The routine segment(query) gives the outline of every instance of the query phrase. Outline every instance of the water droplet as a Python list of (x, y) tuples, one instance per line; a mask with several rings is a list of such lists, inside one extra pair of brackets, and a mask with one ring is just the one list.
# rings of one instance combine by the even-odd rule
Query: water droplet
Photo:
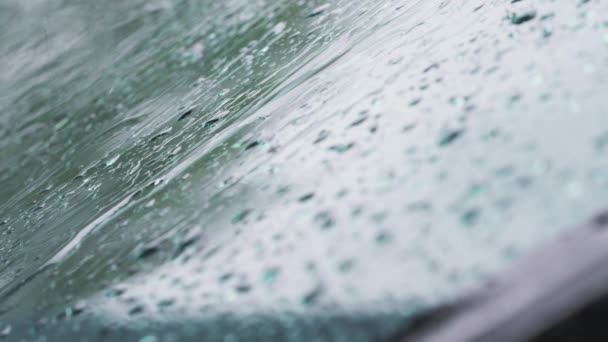
[(321, 229), (326, 230), (334, 226), (335, 222), (335, 221), (330, 211), (322, 211), (315, 215), (314, 220), (316, 222), (321, 226)]
[(360, 118), (351, 123), (350, 126), (353, 127), (358, 126), (364, 123), (368, 118), (367, 116), (364, 116)]
[(447, 130), (442, 133), (440, 138), (438, 144), (442, 147), (449, 145), (461, 137), (464, 133), (464, 129), (460, 129), (456, 130)]
[(283, 22), (279, 22), (281, 23), (276, 24), (272, 30), (272, 31), (274, 34), (278, 34), (282, 33), (285, 29), (286, 28), (286, 24)]
[(158, 302), (157, 305), (160, 311), (163, 311), (172, 306), (175, 302), (173, 299), (163, 299)]
[(137, 257), (143, 259), (150, 257), (157, 253), (160, 250), (158, 246), (154, 244), (150, 244), (142, 246), (140, 245), (138, 249)]
[(384, 232), (384, 231), (378, 233), (375, 238), (376, 243), (380, 245), (385, 245), (389, 243), (392, 239), (392, 235), (388, 232)]
[(87, 305), (86, 301), (82, 300), (81, 300), (77, 302), (76, 302), (72, 308), (72, 312), (74, 316), (79, 314), (83, 312), (86, 308)]
[(248, 144), (247, 145), (245, 148), (246, 151), (254, 148), (259, 146), (263, 146), (268, 145), (268, 142), (264, 140), (255, 140)]
[(309, 18), (321, 15), (324, 12), (330, 7), (330, 5), (326, 3), (326, 4), (321, 5), (312, 10), (307, 16)]
[(269, 285), (273, 284), (276, 280), (279, 274), (280, 270), (278, 267), (272, 267), (265, 270), (262, 275), (262, 280), (265, 284)]
[(317, 304), (324, 291), (323, 287), (319, 284), (313, 289), (305, 294), (302, 299), (303, 304), (310, 306), (313, 305)]
[(474, 208), (466, 210), (461, 217), (461, 221), (464, 225), (468, 226), (472, 226), (476, 224), (478, 221), (480, 217), (480, 213), (479, 209), (475, 208)]
[(231, 279), (233, 276), (233, 274), (229, 272), (221, 275), (218, 280), (220, 283), (224, 283)]
[(10, 325), (6, 325), (0, 332), (0, 337), (6, 337), (10, 335), (12, 331), (12, 326)]
[(468, 190), (465, 195), (466, 198), (471, 199), (478, 197), (483, 191), (484, 189), (483, 185), (479, 184), (473, 184)]
[(413, 107), (418, 105), (422, 100), (422, 98), (416, 98), (411, 101), (410, 100), (409, 106)]
[(123, 294), (126, 290), (126, 288), (122, 286), (116, 286), (116, 287), (109, 289), (105, 291), (105, 296), (110, 298), (113, 297), (117, 297)]
[(66, 117), (64, 117), (58, 122), (54, 125), (53, 129), (56, 131), (57, 131), (66, 126), (69, 121), (70, 120)]
[(347, 144), (341, 144), (335, 145), (330, 147), (330, 150), (340, 153), (342, 153), (346, 152), (351, 149), (354, 145), (354, 143), (349, 143)]
[(323, 141), (329, 137), (330, 133), (329, 131), (325, 130), (321, 130), (318, 135), (314, 142), (312, 143), (317, 144)]
[(236, 224), (241, 222), (245, 220), (250, 214), (253, 211), (250, 209), (245, 209), (243, 210), (232, 218), (231, 221), (232, 224)]
[(467, 101), (467, 98), (462, 96), (456, 96), (449, 99), (451, 105), (459, 109), (464, 107)]
[(194, 108), (193, 108), (186, 110), (183, 114), (182, 113), (178, 119), (178, 121), (181, 121), (185, 119), (190, 116), (190, 115), (194, 113)]
[(303, 203), (308, 201), (314, 198), (315, 194), (313, 193), (307, 193), (299, 198), (298, 201)]
[(289, 192), (290, 189), (289, 186), (279, 186), (277, 189), (276, 193), (279, 195), (283, 195)]
[(171, 151), (171, 155), (177, 155), (182, 149), (182, 147), (181, 146), (177, 146), (174, 150)]
[(594, 145), (597, 152), (605, 152), (608, 148), (608, 132), (604, 132), (604, 133), (597, 137), (594, 141)]
[(245, 293), (249, 292), (252, 288), (252, 286), (247, 284), (240, 284), (235, 287), (235, 290), (239, 293)]
[(119, 158), (120, 158), (120, 154), (118, 154), (113, 157), (107, 160), (105, 164), (106, 166), (110, 166), (114, 165)]
[(525, 8), (527, 9), (522, 9), (518, 11), (512, 12), (510, 13), (509, 18), (512, 24), (519, 25), (520, 25), (529, 21), (535, 18), (537, 14), (536, 10), (529, 8)]
[(192, 230), (185, 236), (179, 239), (179, 240), (175, 249), (175, 251), (173, 257), (176, 258), (179, 256), (191, 246), (193, 246), (198, 240), (200, 236), (200, 227), (197, 227)]
[(144, 310), (143, 306), (139, 305), (133, 307), (128, 311), (128, 315), (132, 316), (142, 314)]
[(210, 127), (214, 125), (221, 120), (219, 119), (212, 119), (208, 121), (203, 125), (207, 128)]
[(158, 338), (156, 336), (152, 335), (147, 335), (143, 337), (138, 341), (141, 342), (158, 342)]
[(350, 271), (354, 266), (354, 262), (352, 259), (348, 259), (341, 262), (340, 263), (338, 266), (339, 271), (343, 273), (346, 273)]
[(496, 128), (489, 130), (482, 135), (481, 137), (482, 141), (483, 141), (487, 142), (496, 140), (500, 133), (500, 130)]
[(173, 128), (171, 127), (169, 127), (155, 135), (151, 138), (150, 137), (150, 142), (153, 142), (161, 139), (168, 135), (172, 130)]

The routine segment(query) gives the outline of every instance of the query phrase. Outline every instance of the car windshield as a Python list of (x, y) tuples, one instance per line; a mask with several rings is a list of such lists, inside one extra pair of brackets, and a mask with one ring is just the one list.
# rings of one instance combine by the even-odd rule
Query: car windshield
[(225, 341), (375, 341), (391, 338), (422, 313), (460, 298), (572, 225), (590, 217), (608, 204), (608, 68), (608, 1), (385, 0), (340, 0), (318, 1), (274, 0), (1, 0), (0, 15), (0, 335), (15, 340), (98, 340), (154, 342), (192, 340)]

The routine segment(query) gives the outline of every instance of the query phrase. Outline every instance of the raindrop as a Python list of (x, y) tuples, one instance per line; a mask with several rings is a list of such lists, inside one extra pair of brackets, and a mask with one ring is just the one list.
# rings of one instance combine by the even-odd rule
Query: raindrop
[(141, 342), (158, 342), (158, 338), (156, 336), (152, 335), (147, 335), (143, 337), (138, 341)]
[(349, 151), (354, 145), (354, 143), (350, 143), (346, 144), (341, 144), (335, 145), (330, 147), (330, 150), (340, 153), (343, 153)]
[(597, 152), (605, 152), (608, 148), (608, 132), (606, 132), (595, 138), (594, 143), (595, 148)]
[(267, 145), (268, 144), (266, 141), (262, 140), (256, 140), (246, 145), (245, 150), (249, 150), (259, 146)]
[(307, 193), (299, 198), (298, 201), (303, 203), (308, 201), (314, 198), (315, 194), (313, 193)]
[(212, 126), (219, 122), (221, 120), (219, 119), (212, 119), (210, 120), (205, 123), (205, 127), (207, 128)]
[(283, 22), (279, 22), (281, 23), (276, 24), (272, 30), (272, 31), (274, 34), (278, 34), (282, 33), (285, 29), (286, 28), (286, 24)]
[(74, 306), (72, 308), (72, 312), (74, 316), (79, 314), (83, 312), (85, 309), (87, 305), (86, 301), (81, 300), (81, 301), (76, 302)]
[(187, 118), (192, 114), (193, 114), (194, 110), (193, 108), (186, 110), (183, 114), (182, 113), (178, 119), (178, 121), (181, 121)]
[(332, 215), (329, 211), (323, 211), (314, 216), (314, 221), (317, 222), (321, 227), (321, 229), (326, 230), (332, 227), (335, 223), (335, 221)]
[(160, 300), (157, 304), (158, 308), (162, 311), (172, 306), (175, 302), (173, 299), (162, 299), (164, 300)]
[(235, 289), (238, 293), (245, 293), (249, 292), (252, 288), (250, 285), (246, 284), (239, 284), (241, 285), (237, 285)]
[(314, 142), (312, 143), (317, 144), (323, 141), (329, 137), (330, 133), (329, 131), (325, 130), (321, 130), (318, 135)]
[(317, 304), (324, 291), (323, 287), (319, 284), (313, 289), (305, 294), (302, 299), (303, 304), (310, 306), (313, 305)]
[(231, 273), (226, 273), (222, 275), (218, 279), (220, 283), (224, 283), (231, 279), (233, 276), (233, 274)]
[(7, 337), (11, 334), (12, 330), (12, 326), (10, 325), (6, 325), (0, 332), (0, 337)]
[(245, 209), (243, 210), (232, 218), (231, 221), (232, 224), (237, 224), (243, 221), (249, 216), (252, 211), (251, 209)]
[(321, 15), (323, 13), (328, 9), (329, 9), (330, 5), (326, 3), (326, 4), (321, 5), (312, 10), (307, 16), (309, 18)]
[(111, 166), (115, 164), (116, 162), (120, 157), (120, 156), (118, 153), (117, 155), (113, 157), (106, 161), (105, 165), (107, 166)]
[(187, 249), (198, 241), (199, 237), (198, 233), (195, 233), (190, 236), (188, 236), (182, 239), (178, 244), (175, 250), (174, 254), (174, 258), (176, 258), (180, 255)]
[(438, 144), (442, 147), (449, 145), (461, 137), (464, 133), (464, 129), (460, 129), (456, 130), (447, 130), (443, 132), (439, 140)]
[(110, 298), (115, 297), (117, 297), (123, 294), (126, 290), (126, 288), (122, 286), (116, 286), (116, 287), (109, 289), (106, 291), (105, 292), (105, 296)]
[(524, 9), (510, 13), (509, 18), (512, 24), (519, 25), (527, 22), (535, 18), (537, 14), (536, 10), (528, 8), (529, 9)]
[(465, 197), (469, 199), (475, 198), (477, 197), (483, 192), (484, 188), (482, 184), (480, 184), (476, 183), (476, 184), (471, 185), (467, 192), (466, 191)]
[(354, 266), (354, 262), (352, 259), (348, 259), (341, 262), (340, 263), (338, 266), (339, 271), (343, 273), (346, 273), (350, 271)]
[(132, 307), (128, 312), (129, 315), (132, 316), (137, 315), (143, 313), (144, 309), (143, 306), (139, 305)]
[(466, 210), (461, 217), (461, 221), (464, 225), (468, 226), (472, 226), (476, 224), (477, 224), (478, 221), (480, 216), (480, 210), (476, 208)]
[(351, 124), (349, 125), (353, 127), (358, 126), (365, 122), (368, 118), (367, 116), (364, 116), (360, 118), (351, 123)]
[(389, 243), (392, 239), (392, 235), (390, 233), (386, 232), (380, 232), (376, 235), (375, 239), (376, 243), (380, 245), (385, 245)]
[(168, 128), (164, 130), (153, 136), (150, 140), (150, 142), (153, 142), (159, 140), (164, 137), (168, 135), (172, 130), (172, 127), (168, 127)]
[(276, 280), (279, 274), (280, 270), (278, 267), (272, 267), (265, 270), (262, 275), (262, 280), (265, 284), (269, 285), (273, 284)]
[(149, 245), (142, 246), (139, 251), (137, 257), (143, 259), (150, 257), (157, 253), (160, 250), (158, 246), (153, 244), (147, 244)]
[(412, 107), (417, 106), (422, 100), (422, 98), (416, 98), (411, 101), (410, 100), (409, 106)]

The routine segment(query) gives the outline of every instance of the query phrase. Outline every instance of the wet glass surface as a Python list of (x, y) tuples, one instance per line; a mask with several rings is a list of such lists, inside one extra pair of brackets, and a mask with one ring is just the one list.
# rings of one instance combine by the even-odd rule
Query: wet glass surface
[(210, 341), (272, 340), (283, 341), (368, 341), (389, 337), (420, 312), (458, 297), (563, 229), (592, 215), (608, 203), (608, 68), (608, 2), (597, 0), (558, 1), (426, 0), (273, 1), (115, 0), (2, 0), (0, 8), (0, 335), (11, 340), (129, 340), (147, 342), (204, 338)]

